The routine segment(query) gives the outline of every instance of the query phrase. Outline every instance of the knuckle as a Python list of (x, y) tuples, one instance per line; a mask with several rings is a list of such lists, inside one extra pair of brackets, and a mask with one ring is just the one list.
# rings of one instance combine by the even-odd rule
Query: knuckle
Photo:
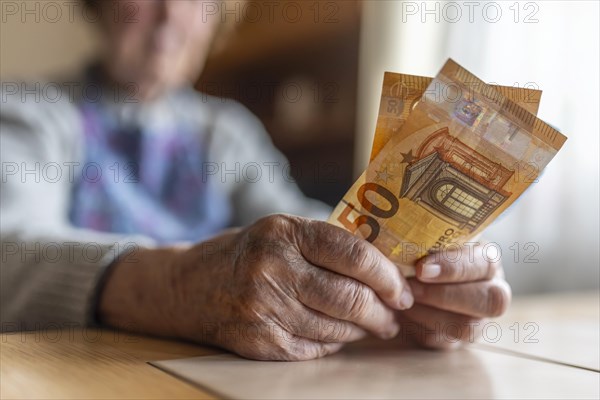
[(482, 257), (474, 257), (466, 256), (461, 253), (457, 253), (451, 257), (449, 257), (441, 264), (442, 270), (442, 274), (452, 281), (457, 282), (465, 282), (484, 279), (485, 280), (490, 280), (496, 276), (497, 269), (499, 264), (495, 261), (488, 260)]
[(505, 275), (504, 276), (504, 271), (502, 259), (499, 259), (492, 262), (494, 264), (493, 267), (493, 271), (494, 275), (489, 279), (498, 278), (503, 279)]
[(487, 299), (487, 315), (492, 317), (496, 317), (500, 316), (505, 313), (507, 309), (510, 302), (510, 292), (507, 288), (502, 285), (497, 285), (493, 284), (488, 288)]
[(442, 271), (446, 270), (450, 276), (452, 281), (461, 282), (469, 280), (471, 273), (471, 266), (468, 259), (466, 260), (461, 256), (459, 259), (452, 264), (450, 268), (446, 265), (442, 265)]
[(485, 279), (489, 280), (493, 279), (496, 275), (500, 267), (500, 263), (497, 261), (488, 261), (487, 264), (487, 268), (485, 276)]
[(480, 279), (481, 274), (480, 265), (482, 265), (477, 257), (474, 258), (468, 255), (461, 254), (459, 258), (457, 272), (457, 280), (464, 282), (471, 281), (476, 279)]
[(329, 354), (331, 353), (328, 349), (326, 344), (320, 343), (314, 343), (313, 347), (313, 358), (321, 358)]
[(297, 289), (300, 300), (309, 304), (319, 304), (324, 303), (323, 289), (322, 291), (321, 288), (329, 286), (328, 282), (322, 279), (315, 270), (314, 268), (310, 268), (306, 273), (300, 275), (295, 286)]
[(300, 361), (312, 359), (318, 357), (318, 354), (315, 354), (315, 349), (318, 347), (312, 344), (314, 343), (307, 340), (298, 339), (293, 341), (287, 341), (282, 347), (281, 354), (284, 360), (289, 361)]
[(288, 361), (295, 361), (295, 356), (289, 347), (282, 343), (278, 340), (273, 340), (263, 352), (266, 355), (260, 359), (265, 360)]
[(285, 225), (289, 222), (289, 218), (287, 215), (281, 214), (273, 214), (264, 217), (260, 220), (259, 221), (263, 223), (265, 226), (272, 227), (278, 227), (287, 226)]
[(320, 341), (327, 343), (345, 341), (351, 334), (351, 329), (348, 323), (338, 322), (331, 325), (331, 331), (328, 329), (324, 332), (325, 334), (324, 338)]
[(350, 290), (350, 295), (349, 299), (347, 303), (346, 312), (343, 316), (344, 319), (355, 320), (359, 320), (363, 318), (367, 313), (369, 306), (370, 300), (370, 293), (358, 284), (348, 284), (351, 285)]
[(476, 266), (471, 263), (467, 262), (462, 262), (456, 266), (456, 273), (454, 279), (455, 282), (468, 282), (480, 279), (481, 272), (477, 268)]
[(470, 266), (468, 261), (469, 260), (462, 256), (461, 252), (455, 251), (450, 251), (446, 252), (438, 252), (428, 258), (425, 262), (439, 265), (441, 270), (438, 278), (442, 278), (448, 281), (455, 282), (459, 282), (467, 280), (470, 274)]
[(298, 353), (298, 349), (294, 342), (295, 337), (291, 337), (288, 333), (278, 329), (269, 339), (270, 354), (271, 353), (275, 355), (276, 359), (289, 361), (296, 360), (299, 355)]
[(376, 262), (373, 251), (369, 248), (360, 240), (356, 240), (352, 245), (349, 252), (350, 256), (353, 261), (352, 267), (360, 271), (368, 272), (372, 272), (376, 265)]
[(295, 347), (287, 346), (282, 349), (281, 348), (280, 354), (281, 360), (288, 361), (301, 361), (307, 358), (303, 351), (299, 351), (297, 347)]
[(293, 218), (290, 216), (282, 214), (274, 214), (262, 218), (254, 224), (260, 235), (264, 237), (276, 237), (281, 238), (285, 234), (291, 230), (293, 226)]
[(310, 229), (315, 235), (307, 235), (310, 240), (311, 236), (315, 240), (320, 240), (320, 243), (316, 243), (312, 240), (312, 244), (321, 246), (326, 251), (338, 256), (345, 252), (351, 242), (353, 243), (357, 241), (356, 237), (349, 232), (341, 228), (320, 221), (316, 221), (306, 225), (306, 229)]
[(257, 241), (247, 243), (247, 244), (243, 249), (238, 260), (238, 264), (243, 263), (245, 272), (252, 278), (260, 276), (264, 267), (269, 259), (269, 255), (264, 243)]

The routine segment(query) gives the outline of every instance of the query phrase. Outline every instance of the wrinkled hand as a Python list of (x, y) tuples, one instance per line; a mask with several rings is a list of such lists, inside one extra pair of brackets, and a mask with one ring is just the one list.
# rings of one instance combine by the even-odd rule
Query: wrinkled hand
[(470, 247), (466, 246), (459, 250), (430, 255), (420, 260), (416, 266), (416, 278), (408, 280), (416, 302), (410, 310), (399, 312), (398, 317), (406, 333), (410, 334), (426, 347), (445, 349), (457, 347), (462, 343), (474, 341), (480, 334), (486, 318), (499, 316), (505, 312), (511, 300), (511, 289), (506, 281), (500, 261), (486, 255), (482, 244)]
[(341, 229), (326, 223), (292, 216), (274, 215), (263, 219), (250, 226), (183, 250), (147, 250), (138, 254), (139, 261), (132, 265), (122, 262), (117, 265), (105, 287), (100, 305), (100, 313), (104, 322), (114, 325), (128, 321), (143, 332), (178, 337), (219, 346), (249, 358), (272, 360), (300, 360), (316, 358), (339, 350), (344, 344), (364, 337), (368, 332), (384, 339), (394, 337), (400, 329), (395, 312), (411, 307), (413, 300), (409, 286), (395, 265), (370, 244)]

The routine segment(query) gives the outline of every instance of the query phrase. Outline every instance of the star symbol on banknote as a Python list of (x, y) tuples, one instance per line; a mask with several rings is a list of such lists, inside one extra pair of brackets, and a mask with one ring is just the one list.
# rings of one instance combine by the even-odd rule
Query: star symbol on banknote
[(393, 179), (393, 175), (389, 173), (386, 166), (382, 171), (380, 171), (376, 170), (376, 177), (375, 179), (383, 182), (386, 184), (387, 184), (389, 179)]
[(393, 249), (392, 247), (391, 254), (393, 256), (398, 256), (401, 252), (401, 245), (399, 242)]
[(408, 153), (400, 153), (402, 157), (402, 163), (409, 163), (415, 160), (416, 157), (414, 157), (412, 148)]

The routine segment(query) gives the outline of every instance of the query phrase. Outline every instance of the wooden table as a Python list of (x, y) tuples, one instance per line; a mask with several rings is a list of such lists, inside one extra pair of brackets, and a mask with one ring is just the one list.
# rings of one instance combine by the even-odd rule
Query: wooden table
[[(213, 398), (209, 394), (150, 365), (146, 362), (198, 356), (221, 354), (219, 350), (185, 343), (151, 338), (108, 330), (86, 329), (66, 329), (21, 333), (2, 334), (0, 344), (0, 398), (5, 399), (15, 398), (76, 399), (107, 398), (149, 399), (166, 398)], [(591, 387), (572, 392), (580, 397), (586, 394), (597, 395), (600, 382), (598, 367), (600, 357), (598, 340), (599, 310), (598, 293), (567, 294), (516, 299), (509, 314), (497, 321), (504, 334), (496, 343), (490, 340), (472, 345), (473, 350), (497, 366), (500, 352), (503, 362), (511, 366), (504, 379), (517, 381), (520, 366), (524, 373), (536, 374), (525, 371), (534, 359), (540, 367), (555, 371), (578, 386), (583, 382)], [(521, 339), (533, 329), (523, 327), (526, 322), (536, 323), (539, 331), (530, 338), (538, 338), (538, 343), (526, 343)], [(490, 393), (491, 397), (509, 397), (510, 392), (497, 388)], [(461, 358), (446, 352), (442, 357), (448, 357), (454, 363)], [(528, 380), (528, 385), (546, 385), (543, 380)], [(519, 330), (520, 340), (514, 341), (514, 333)]]

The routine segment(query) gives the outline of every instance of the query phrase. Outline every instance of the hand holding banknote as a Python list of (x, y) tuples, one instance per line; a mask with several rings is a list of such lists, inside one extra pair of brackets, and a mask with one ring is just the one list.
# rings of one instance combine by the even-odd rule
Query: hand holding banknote
[(100, 303), (100, 320), (115, 326), (128, 326), (143, 332), (185, 339), (218, 346), (249, 358), (265, 360), (304, 360), (320, 357), (337, 351), (345, 344), (365, 337), (368, 333), (385, 340), (397, 335), (400, 328), (395, 312), (411, 307), (414, 301), (407, 283), (397, 268), (369, 243), (325, 222), (286, 215), (271, 215), (243, 229), (233, 230), (211, 240), (188, 248), (174, 249), (144, 249), (121, 260), (115, 267), (104, 289)]

